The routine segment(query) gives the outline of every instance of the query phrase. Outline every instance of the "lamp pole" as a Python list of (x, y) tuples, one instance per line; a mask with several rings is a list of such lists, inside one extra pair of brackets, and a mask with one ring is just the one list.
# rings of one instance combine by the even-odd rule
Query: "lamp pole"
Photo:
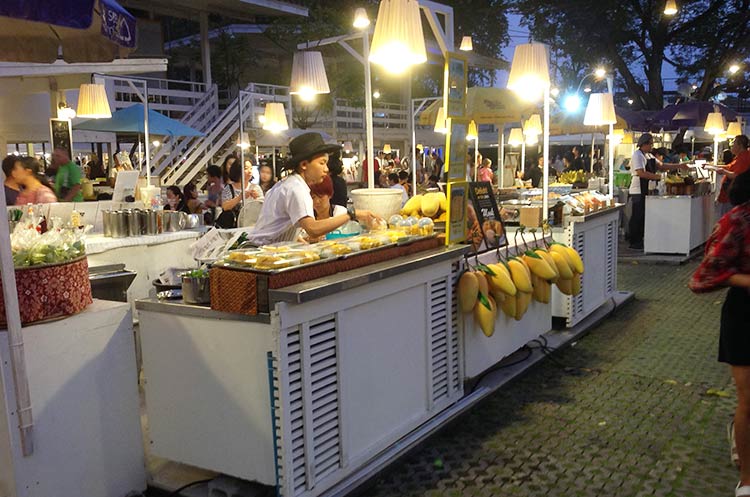
[(363, 58), (365, 85), (366, 125), (367, 156), (368, 170), (368, 189), (374, 189), (374, 144), (373, 119), (371, 69), (369, 59), (370, 40), (369, 39), (369, 30), (365, 29), (362, 36), (363, 42)]
[(505, 162), (504, 157), (505, 141), (504, 130), (505, 126), (504, 123), (499, 133), (500, 135), (499, 145), (498, 164), (498, 187), (503, 189), (504, 185), (504, 166)]
[[(614, 197), (614, 145), (613, 141), (614, 129), (614, 124), (610, 123), (609, 125), (608, 150), (609, 150), (608, 157), (608, 167), (609, 187), (608, 189), (610, 202)], [(614, 103), (614, 98), (613, 85), (614, 79), (613, 75), (607, 74), (607, 82), (609, 93), (612, 94)]]
[[(241, 204), (244, 209), (245, 202), (245, 184), (244, 151), (244, 145), (242, 141), (244, 134), (244, 118), (242, 97), (245, 92), (243, 90), (239, 90), (237, 101), (238, 101), (239, 132), (240, 151), (241, 171)], [(275, 167), (274, 168), (274, 175), (276, 174)]]
[(543, 114), (543, 221), (548, 221), (549, 215), (548, 208), (549, 204), (548, 200), (549, 186), (549, 148), (550, 126), (550, 85), (545, 85), (544, 93)]

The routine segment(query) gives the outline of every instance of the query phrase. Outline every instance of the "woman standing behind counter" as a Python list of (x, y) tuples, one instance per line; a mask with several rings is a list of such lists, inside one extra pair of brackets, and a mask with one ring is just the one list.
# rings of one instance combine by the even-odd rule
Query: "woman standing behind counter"
[(667, 171), (673, 169), (690, 169), (687, 165), (682, 164), (662, 163), (651, 153), (653, 148), (653, 138), (651, 134), (645, 133), (638, 139), (637, 147), (630, 161), (631, 182), (629, 190), (632, 211), (629, 226), (630, 249), (642, 250), (645, 226), (645, 196), (649, 194), (649, 181), (661, 181), (662, 177), (656, 172), (660, 170)]
[(303, 133), (289, 142), (290, 157), (284, 166), (292, 172), (286, 178), (275, 185), (269, 190), (255, 227), (249, 235), (249, 240), (253, 245), (260, 246), (281, 241), (295, 241), (298, 237), (298, 229), (304, 229), (311, 238), (318, 238), (338, 228), (351, 220), (357, 220), (370, 226), (377, 217), (371, 211), (348, 209), (346, 214), (340, 214), (326, 219), (316, 220), (311, 193), (311, 186), (318, 184), (328, 175), (328, 155), (338, 150), (340, 145), (325, 144), (319, 133)]

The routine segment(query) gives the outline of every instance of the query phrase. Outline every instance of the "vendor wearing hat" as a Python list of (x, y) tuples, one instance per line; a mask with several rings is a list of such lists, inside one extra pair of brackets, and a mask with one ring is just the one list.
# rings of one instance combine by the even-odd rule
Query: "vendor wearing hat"
[(327, 162), (329, 154), (338, 150), (341, 146), (334, 144), (326, 144), (319, 133), (311, 132), (299, 135), (289, 143), (291, 157), (287, 162), (285, 167), (292, 172), (284, 180), (276, 184), (266, 193), (264, 203), (255, 227), (249, 234), (249, 240), (253, 245), (260, 246), (276, 242), (295, 241), (298, 237), (298, 229), (304, 229), (311, 238), (317, 238), (337, 229), (351, 220), (359, 221), (369, 226), (377, 217), (371, 211), (347, 209), (347, 213), (338, 215), (325, 219), (316, 220), (310, 187), (323, 181), (328, 174)]
[(630, 249), (643, 249), (643, 242), (645, 226), (645, 196), (649, 194), (649, 181), (659, 182), (662, 178), (658, 170), (689, 169), (686, 164), (663, 163), (652, 154), (653, 144), (653, 136), (649, 133), (643, 133), (638, 140), (637, 147), (630, 161), (631, 182), (629, 190), (629, 196), (632, 202), (631, 206), (632, 210), (629, 225), (629, 233)]

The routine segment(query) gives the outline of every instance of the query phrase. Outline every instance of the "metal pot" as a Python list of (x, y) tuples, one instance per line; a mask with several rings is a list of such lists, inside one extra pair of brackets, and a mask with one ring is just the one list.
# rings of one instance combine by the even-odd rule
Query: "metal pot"
[(111, 234), (113, 238), (123, 238), (128, 236), (128, 220), (126, 216), (126, 212), (122, 211), (114, 211), (110, 213), (111, 219)]
[(108, 210), (104, 210), (102, 213), (103, 228), (103, 232), (105, 237), (112, 237), (112, 211)]
[(200, 224), (201, 217), (197, 214), (191, 214), (187, 216), (187, 219), (185, 227), (185, 228), (190, 229), (197, 228), (201, 223)]
[(185, 228), (187, 221), (187, 214), (180, 211), (162, 211), (162, 232), (176, 232)]
[(126, 217), (128, 221), (128, 236), (134, 237), (136, 236), (140, 236), (141, 232), (141, 220), (138, 209), (126, 211)]
[(155, 235), (159, 233), (159, 229), (158, 212), (153, 210), (144, 210), (146, 222), (145, 223), (145, 235)]
[(185, 303), (196, 304), (201, 304), (210, 303), (210, 278), (195, 278), (187, 276), (182, 276), (182, 295)]

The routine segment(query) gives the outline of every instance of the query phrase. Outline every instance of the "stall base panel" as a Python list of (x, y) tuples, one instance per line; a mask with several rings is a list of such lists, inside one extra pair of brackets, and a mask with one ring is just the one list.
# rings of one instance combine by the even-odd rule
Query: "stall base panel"
[[(1, 431), (9, 426), (11, 431), (0, 435), (0, 461), (5, 466), (8, 453), (13, 459), (16, 493), (12, 493), (10, 482), (0, 480), (0, 495), (18, 497), (50, 497), (73, 496), (122, 497), (131, 492), (144, 490), (146, 485), (131, 315), (127, 304), (95, 300), (93, 304), (80, 314), (48, 323), (30, 326), (24, 329), (26, 363), (33, 414), (34, 454), (24, 458), (21, 453), (11, 376), (7, 332), (0, 332), (0, 355), (2, 359), (2, 383), (7, 403), (0, 415)], [(0, 478), (7, 479), (5, 468), (0, 468)], [(11, 418), (3, 418), (10, 412)]]
[(267, 360), (267, 352), (274, 350), (273, 335), (270, 325), (240, 321), (206, 319), (142, 310), (141, 329), (144, 364), (146, 402), (152, 451), (158, 456), (270, 485), (275, 485), (271, 413)]

